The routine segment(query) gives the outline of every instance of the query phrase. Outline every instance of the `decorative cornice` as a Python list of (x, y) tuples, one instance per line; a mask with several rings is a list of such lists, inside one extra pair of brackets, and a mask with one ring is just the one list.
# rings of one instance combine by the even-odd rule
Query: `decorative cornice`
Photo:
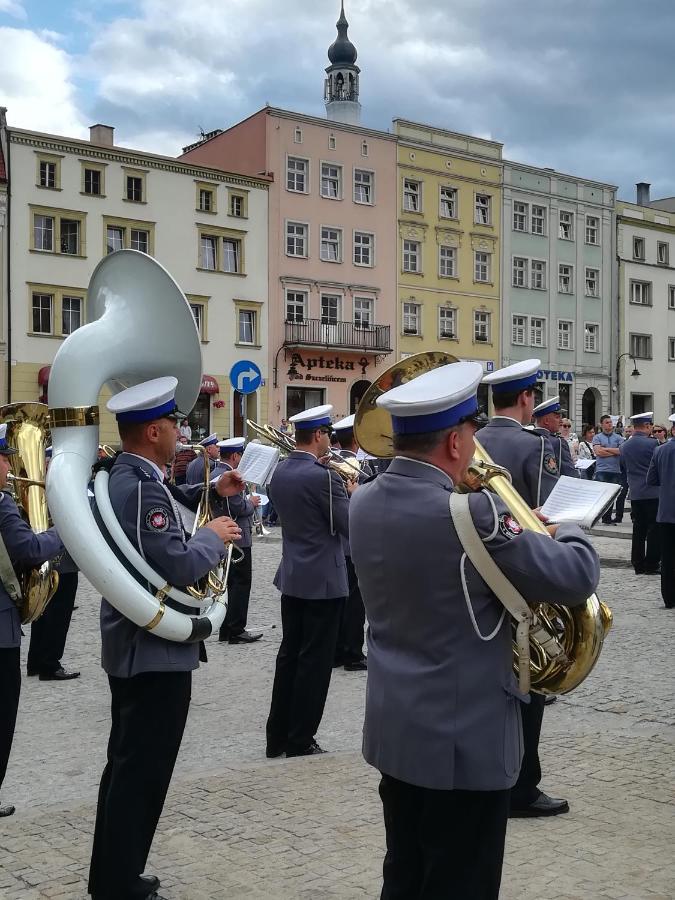
[(79, 157), (85, 156), (94, 160), (105, 160), (136, 168), (148, 168), (190, 176), (205, 181), (218, 182), (268, 190), (270, 182), (257, 180), (249, 177), (217, 170), (198, 167), (168, 158), (126, 149), (107, 148), (69, 139), (25, 132), (9, 131), (11, 143), (67, 154), (73, 154)]

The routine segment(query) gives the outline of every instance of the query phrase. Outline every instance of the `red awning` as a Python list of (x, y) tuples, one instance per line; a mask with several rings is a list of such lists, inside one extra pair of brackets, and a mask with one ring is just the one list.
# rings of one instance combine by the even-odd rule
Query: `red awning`
[(211, 394), (215, 394), (219, 393), (219, 386), (217, 380), (211, 375), (203, 374), (200, 389), (200, 393)]
[(38, 386), (44, 386), (48, 385), (51, 367), (49, 364), (45, 366), (41, 367), (38, 373)]

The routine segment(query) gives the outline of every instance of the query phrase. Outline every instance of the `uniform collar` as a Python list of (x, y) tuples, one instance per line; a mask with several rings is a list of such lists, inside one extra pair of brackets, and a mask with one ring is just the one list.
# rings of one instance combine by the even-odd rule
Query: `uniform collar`
[(524, 427), (521, 422), (509, 416), (495, 415), (490, 420), (488, 424), (503, 427), (511, 426), (515, 425), (521, 429)]
[(300, 450), (296, 450), (291, 451), (289, 458), (294, 459), (309, 459), (314, 462), (318, 461), (316, 455), (308, 451)]
[(394, 458), (386, 473), (398, 474), (410, 477), (420, 478), (424, 480), (431, 481), (447, 488), (453, 488), (453, 482), (449, 475), (436, 466), (427, 462), (400, 455)]
[[(127, 452), (129, 451), (124, 451), (122, 456), (129, 457), (133, 460), (138, 460), (143, 464), (142, 467), (147, 474), (153, 476), (162, 483), (164, 482), (165, 476), (164, 472), (152, 461), (138, 454)], [(127, 459), (122, 461), (127, 462)]]

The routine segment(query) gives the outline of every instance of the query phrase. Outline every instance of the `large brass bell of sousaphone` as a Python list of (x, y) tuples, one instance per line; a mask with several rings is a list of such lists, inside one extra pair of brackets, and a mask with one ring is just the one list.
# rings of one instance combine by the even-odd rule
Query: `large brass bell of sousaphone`
[[(612, 624), (612, 611), (593, 594), (583, 605), (571, 608), (549, 602), (536, 603), (534, 612), (547, 631), (556, 637), (565, 652), (562, 661), (550, 659), (537, 640), (530, 636), (530, 669), (532, 690), (544, 694), (564, 694), (578, 686), (592, 670), (599, 657), (604, 639)], [(456, 357), (438, 351), (425, 351), (396, 362), (376, 379), (363, 396), (355, 416), (354, 431), (360, 447), (368, 453), (380, 458), (394, 457), (391, 414), (376, 405), (377, 398), (387, 391), (438, 367), (460, 361)], [(467, 484), (458, 488), (472, 490), (487, 488), (499, 496), (522, 527), (548, 535), (544, 526), (512, 485), (507, 473), (493, 462), (477, 439), (476, 448)], [(514, 670), (518, 673), (517, 648), (514, 640)]]

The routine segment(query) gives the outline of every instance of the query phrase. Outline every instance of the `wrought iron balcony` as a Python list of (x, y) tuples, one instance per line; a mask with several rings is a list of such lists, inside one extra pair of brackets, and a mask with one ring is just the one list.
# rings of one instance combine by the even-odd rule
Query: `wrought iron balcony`
[(306, 319), (301, 322), (285, 321), (285, 346), (309, 346), (381, 353), (388, 353), (392, 351), (389, 325), (358, 325), (352, 322), (335, 322), (330, 324), (318, 319)]

